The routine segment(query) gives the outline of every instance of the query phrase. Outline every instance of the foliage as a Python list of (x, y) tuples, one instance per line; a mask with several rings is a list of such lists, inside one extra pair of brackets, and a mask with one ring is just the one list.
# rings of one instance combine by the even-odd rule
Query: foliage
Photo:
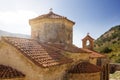
[(113, 50), (107, 47), (106, 47), (101, 51), (99, 52), (104, 53), (109, 53)]
[(119, 58), (115, 61), (118, 63), (120, 63), (120, 58)]
[(120, 25), (116, 25), (118, 26), (113, 27), (102, 35), (96, 40), (95, 41), (95, 50), (97, 51), (108, 55), (112, 62), (119, 62), (120, 64)]

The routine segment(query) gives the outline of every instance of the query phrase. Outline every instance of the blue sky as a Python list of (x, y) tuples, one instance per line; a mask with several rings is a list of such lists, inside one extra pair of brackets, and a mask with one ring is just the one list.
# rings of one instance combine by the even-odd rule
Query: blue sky
[(97, 38), (106, 31), (110, 29), (112, 26), (119, 25), (120, 23), (120, 0), (9, 0), (0, 0), (0, 30), (3, 30), (8, 31), (14, 33), (30, 34), (30, 28), (28, 20), (37, 16), (48, 13), (50, 8), (53, 8), (53, 12), (66, 17), (71, 20), (72, 20), (76, 23), (73, 28), (74, 32), (73, 39), (73, 43), (78, 46), (81, 47), (81, 39), (86, 36), (87, 33), (89, 32), (92, 37), (96, 39)]

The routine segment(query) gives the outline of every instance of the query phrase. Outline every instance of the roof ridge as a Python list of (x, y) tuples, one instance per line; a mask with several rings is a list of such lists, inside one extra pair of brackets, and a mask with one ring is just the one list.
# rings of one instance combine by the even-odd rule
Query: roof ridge
[(99, 54), (101, 53), (88, 49), (84, 48), (80, 48), (82, 49), (90, 53), (91, 53), (90, 56), (91, 58), (96, 57), (101, 57), (102, 58), (106, 56), (102, 54)]
[(62, 16), (51, 11), (49, 13), (40, 15), (41, 16), (36, 17), (32, 19), (30, 19), (30, 21), (35, 20), (46, 18), (59, 19), (66, 19), (74, 24), (76, 23), (74, 22), (73, 21), (68, 19), (67, 17), (63, 16)]

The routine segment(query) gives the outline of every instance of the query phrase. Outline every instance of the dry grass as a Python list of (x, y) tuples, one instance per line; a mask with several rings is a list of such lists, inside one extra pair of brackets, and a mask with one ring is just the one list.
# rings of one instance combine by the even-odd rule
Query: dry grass
[(116, 71), (114, 74), (110, 74), (110, 80), (120, 80), (120, 71)]

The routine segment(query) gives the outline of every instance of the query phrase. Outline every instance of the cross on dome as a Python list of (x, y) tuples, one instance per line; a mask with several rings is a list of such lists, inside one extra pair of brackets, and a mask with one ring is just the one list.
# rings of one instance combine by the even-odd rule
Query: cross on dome
[(87, 35), (91, 34), (89, 33), (88, 31)]
[(48, 9), (50, 10), (51, 13), (53, 9), (52, 8)]

